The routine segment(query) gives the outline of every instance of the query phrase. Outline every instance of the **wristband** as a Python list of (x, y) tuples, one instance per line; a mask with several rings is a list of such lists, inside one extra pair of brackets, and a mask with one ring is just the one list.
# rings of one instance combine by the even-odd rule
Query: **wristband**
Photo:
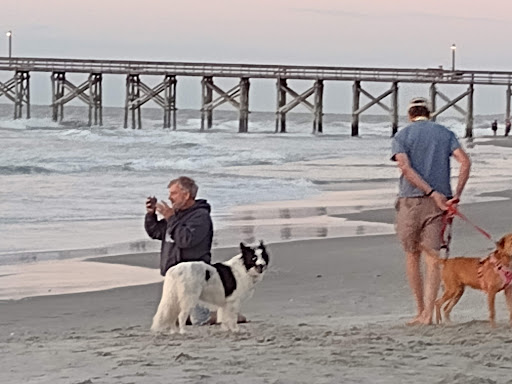
[(431, 191), (424, 196), (430, 197), (435, 191), (436, 193), (435, 189), (431, 189)]

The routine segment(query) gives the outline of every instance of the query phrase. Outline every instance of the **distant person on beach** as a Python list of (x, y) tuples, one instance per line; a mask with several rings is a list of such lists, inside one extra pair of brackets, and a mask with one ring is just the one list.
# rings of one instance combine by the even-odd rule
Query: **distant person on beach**
[[(427, 100), (423, 98), (414, 98), (408, 108), (408, 114), (411, 124), (396, 134), (392, 143), (392, 160), (396, 161), (401, 173), (399, 184), (399, 194), (396, 204), (396, 225), (397, 233), (406, 254), (406, 273), (417, 307), (417, 316), (407, 324), (431, 324), (433, 311), (440, 284), (440, 274), (438, 260), (441, 242), (442, 217), (448, 206), (458, 203), (469, 176), (471, 164), (469, 157), (461, 147), (454, 133), (445, 127), (430, 121), (430, 111)], [(452, 194), (450, 182), (450, 159), (451, 155), (459, 162), (460, 166), (456, 191)], [(426, 271), (424, 288), (420, 264), (422, 251), (425, 255)]]
[(506, 119), (505, 133), (504, 135), (505, 137), (509, 136), (509, 135), (511, 128), (512, 125), (510, 119)]
[(491, 126), (494, 136), (498, 135), (497, 134), (498, 124), (497, 120), (494, 120)]
[[(194, 180), (188, 177), (183, 176), (170, 181), (168, 185), (171, 207), (162, 201), (158, 202), (155, 197), (147, 197), (146, 204), (145, 229), (150, 238), (161, 240), (160, 265), (161, 276), (165, 276), (167, 270), (181, 262), (194, 261), (202, 261), (209, 264), (211, 260), (211, 249), (213, 237), (213, 226), (210, 214), (211, 208), (206, 200), (196, 200), (198, 188)], [(198, 305), (191, 313), (190, 318), (192, 324), (202, 325), (212, 321), (209, 310)], [(156, 211), (164, 218), (158, 221)]]

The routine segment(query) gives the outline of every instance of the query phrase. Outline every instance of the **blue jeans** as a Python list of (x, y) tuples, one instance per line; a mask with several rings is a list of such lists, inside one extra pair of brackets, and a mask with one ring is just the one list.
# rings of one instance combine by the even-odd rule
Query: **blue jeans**
[(198, 304), (192, 310), (190, 314), (190, 318), (192, 325), (205, 325), (209, 323), (210, 319), (210, 310), (207, 308)]

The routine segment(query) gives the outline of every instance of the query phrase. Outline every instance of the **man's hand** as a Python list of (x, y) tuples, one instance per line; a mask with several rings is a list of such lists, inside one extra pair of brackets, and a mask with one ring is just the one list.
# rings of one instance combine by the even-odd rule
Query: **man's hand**
[(459, 196), (456, 195), (445, 203), (449, 206), (454, 206), (455, 209), (460, 202), (460, 200)]
[(161, 202), (156, 203), (156, 211), (162, 215), (166, 220), (170, 218), (170, 217), (174, 215), (174, 209), (172, 208), (164, 202), (163, 201), (159, 201)]
[(433, 198), (436, 204), (441, 210), (446, 211), (448, 208), (449, 202), (446, 197), (446, 196), (436, 191), (432, 193), (431, 198)]
[(148, 197), (146, 200), (146, 209), (147, 213), (152, 214), (154, 214), (155, 213), (157, 200), (156, 197), (152, 196), (154, 197)]

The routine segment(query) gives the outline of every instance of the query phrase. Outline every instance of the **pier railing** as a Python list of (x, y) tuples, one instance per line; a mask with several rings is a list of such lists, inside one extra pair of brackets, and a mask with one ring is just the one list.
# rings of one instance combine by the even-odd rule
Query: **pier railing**
[(437, 68), (391, 68), (345, 67), (311, 66), (252, 64), (233, 64), (178, 62), (107, 60), (66, 59), (54, 58), (5, 58), (0, 58), (0, 70), (9, 70), (33, 72), (60, 72), (118, 74), (196, 76), (235, 77), (274, 79), (278, 78), (312, 80), (321, 80), (391, 82), (395, 81), (417, 83), (448, 83), (492, 85), (509, 85), (512, 81), (512, 72), (496, 71), (458, 70), (454, 71)]

